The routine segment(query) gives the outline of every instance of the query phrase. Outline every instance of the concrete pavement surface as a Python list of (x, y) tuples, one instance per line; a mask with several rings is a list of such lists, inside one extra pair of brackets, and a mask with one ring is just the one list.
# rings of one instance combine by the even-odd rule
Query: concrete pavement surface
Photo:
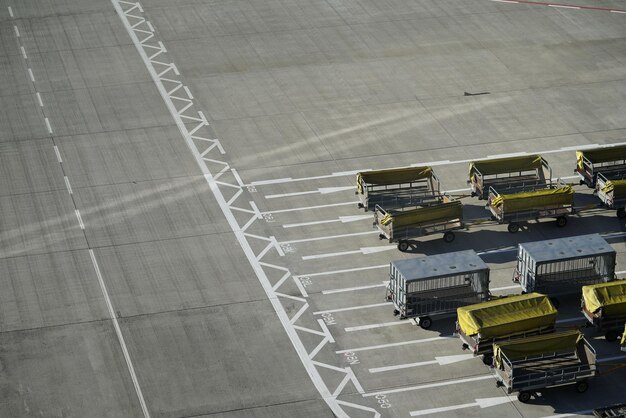
[[(563, 3), (479, 0), (412, 1), (330, 0), (215, 1), (211, 0), (0, 0), (0, 373), (0, 417), (364, 417), (453, 416), (534, 417), (591, 415), (591, 409), (626, 401), (626, 355), (591, 328), (583, 330), (597, 351), (602, 372), (582, 395), (569, 386), (545, 390), (526, 404), (496, 386), (491, 369), (459, 347), (452, 318), (437, 319), (429, 331), (395, 317), (384, 293), (391, 260), (474, 248), (491, 267), (491, 292), (500, 295), (521, 292), (511, 281), (518, 242), (601, 232), (617, 251), (618, 277), (626, 277), (626, 226), (610, 209), (587, 210), (570, 217), (566, 228), (557, 228), (552, 221), (531, 222), (515, 235), (493, 222), (461, 231), (450, 245), (435, 235), (423, 238), (408, 254), (377, 238), (370, 213), (357, 208), (353, 176), (360, 170), (431, 164), (447, 192), (462, 198), (468, 218), (486, 217), (484, 202), (467, 196), (467, 161), (540, 152), (553, 168), (553, 176), (577, 184), (574, 149), (626, 144), (626, 7), (623, 0)], [(559, 325), (566, 328), (584, 326), (577, 295), (560, 300)], [(575, 185), (579, 202), (596, 201), (589, 188)]]

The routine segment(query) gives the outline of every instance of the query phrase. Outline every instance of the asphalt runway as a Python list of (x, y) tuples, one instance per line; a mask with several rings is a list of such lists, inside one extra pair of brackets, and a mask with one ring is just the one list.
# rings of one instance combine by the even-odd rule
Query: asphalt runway
[[(414, 1), (328, 0), (215, 1), (211, 0), (0, 0), (0, 417), (379, 417), (437, 416), (534, 417), (591, 415), (591, 409), (626, 400), (626, 353), (586, 328), (603, 370), (582, 396), (569, 387), (549, 389), (525, 405), (498, 387), (490, 369), (460, 347), (452, 319), (437, 320), (429, 331), (394, 316), (384, 294), (390, 260), (470, 249), (476, 250), (491, 267), (491, 287), (494, 294), (514, 294), (520, 291), (511, 281), (518, 242), (601, 232), (617, 251), (617, 276), (626, 277), (626, 225), (609, 210), (587, 211), (571, 217), (565, 229), (547, 221), (532, 223), (514, 235), (503, 225), (486, 225), (459, 232), (450, 245), (436, 236), (426, 237), (408, 254), (377, 238), (370, 213), (357, 208), (354, 180), (360, 170), (431, 164), (447, 192), (467, 196), (467, 164), (474, 159), (541, 153), (550, 163), (554, 176), (574, 183), (575, 148), (626, 144), (626, 3), (615, 0), (567, 3), (477, 0)], [(562, 300), (558, 322), (563, 328), (583, 325), (577, 296)], [(463, 196), (468, 215), (485, 216), (484, 201)], [(593, 200), (590, 188), (574, 186), (581, 197)]]

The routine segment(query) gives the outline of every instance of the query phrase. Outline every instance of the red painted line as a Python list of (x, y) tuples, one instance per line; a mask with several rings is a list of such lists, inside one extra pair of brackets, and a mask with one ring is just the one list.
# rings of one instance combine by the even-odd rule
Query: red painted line
[[(569, 8), (575, 8), (592, 10), (603, 11), (618, 13), (626, 13), (626, 10), (622, 9), (614, 9), (598, 7), (590, 6), (573, 5), (569, 4), (555, 3), (540, 2), (524, 0), (515, 0), (515, 3), (526, 4), (538, 5), (558, 7)], [(497, 1), (499, 0), (492, 0)]]

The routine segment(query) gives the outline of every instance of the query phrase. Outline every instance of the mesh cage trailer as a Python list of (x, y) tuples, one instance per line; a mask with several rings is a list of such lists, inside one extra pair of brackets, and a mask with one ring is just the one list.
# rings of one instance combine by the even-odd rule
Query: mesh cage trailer
[(521, 285), (523, 292), (538, 292), (550, 295), (576, 294), (581, 291), (582, 286), (612, 281), (615, 277), (616, 252), (609, 243), (598, 234), (585, 235), (518, 244), (517, 264), (514, 273), (513, 281)]
[(431, 316), (454, 316), (458, 307), (473, 304), (487, 300), (489, 296), (489, 268), (479, 256), (472, 250), (394, 261), (390, 263), (390, 279), (387, 291), (387, 299), (392, 301), (395, 309), (394, 313), (399, 314), (401, 319), (410, 318), (416, 318), (420, 326), (425, 329), (430, 328), (432, 321)]

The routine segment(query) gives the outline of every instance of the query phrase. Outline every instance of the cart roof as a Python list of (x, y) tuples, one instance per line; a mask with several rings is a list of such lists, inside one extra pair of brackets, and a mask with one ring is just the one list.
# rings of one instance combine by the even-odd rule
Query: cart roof
[(489, 269), (485, 262), (472, 250), (462, 251), (421, 257), (410, 259), (392, 261), (390, 264), (396, 268), (402, 275), (406, 281), (431, 279), (432, 278), (457, 275), (464, 273), (470, 273)]
[[(419, 180), (431, 178), (433, 175), (433, 171), (431, 167), (427, 166), (421, 167), (413, 167), (392, 169), (376, 170), (361, 172), (357, 173), (357, 188), (361, 188), (363, 183), (374, 185), (388, 185), (414, 182)], [(358, 191), (362, 194), (362, 189)]]
[(387, 225), (392, 222), (395, 228), (399, 227), (417, 225), (421, 225), (436, 221), (449, 221), (462, 218), (463, 206), (460, 201), (451, 201), (451, 202), (432, 205), (405, 211), (389, 211), (381, 220), (381, 225)]
[(538, 155), (529, 155), (525, 156), (511, 157), (485, 160), (473, 161), (469, 163), (469, 170), (470, 176), (477, 170), (484, 175), (507, 173), (530, 170), (542, 167), (542, 158)]
[(613, 161), (617, 161), (621, 160), (626, 159), (626, 146), (622, 145), (620, 146), (613, 146), (593, 149), (576, 151), (576, 154), (579, 166), (582, 168), (582, 161), (583, 157), (587, 158), (592, 163), (597, 163)]
[(626, 315), (626, 280), (616, 280), (606, 283), (602, 283), (591, 285), (583, 286), (582, 291), (585, 306), (590, 312), (594, 312), (602, 307), (604, 315)]
[(577, 330), (570, 330), (568, 331), (558, 332), (502, 342), (493, 344), (495, 361), (497, 367), (501, 367), (502, 361), (502, 357), (505, 356), (510, 360), (515, 360), (530, 356), (537, 356), (543, 354), (574, 352), (579, 342), (584, 339), (583, 334)]
[(526, 252), (535, 263), (549, 262), (557, 260), (573, 259), (605, 254), (615, 254), (615, 251), (607, 241), (598, 234), (590, 234), (571, 237), (523, 243), (519, 244), (519, 252)]

